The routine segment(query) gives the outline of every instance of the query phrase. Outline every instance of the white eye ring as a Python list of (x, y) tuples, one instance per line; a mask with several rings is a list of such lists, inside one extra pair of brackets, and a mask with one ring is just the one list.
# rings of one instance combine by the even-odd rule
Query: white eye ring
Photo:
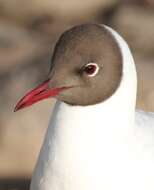
[[(93, 77), (94, 76), (98, 73), (99, 69), (99, 66), (95, 63), (89, 63), (85, 65), (83, 70), (89, 77)], [(89, 67), (89, 68), (88, 69), (88, 67)], [(91, 68), (90, 69), (90, 67), (91, 67)]]

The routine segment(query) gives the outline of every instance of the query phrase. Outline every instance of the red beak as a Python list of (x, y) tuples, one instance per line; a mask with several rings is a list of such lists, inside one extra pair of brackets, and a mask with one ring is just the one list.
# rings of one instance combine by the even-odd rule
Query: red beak
[(71, 87), (63, 87), (50, 89), (49, 86), (49, 82), (50, 80), (49, 79), (47, 80), (37, 87), (31, 91), (26, 94), (17, 104), (14, 110), (15, 112), (23, 108), (30, 106), (35, 103), (41, 100), (46, 99), (50, 97), (54, 97), (56, 96), (62, 91)]

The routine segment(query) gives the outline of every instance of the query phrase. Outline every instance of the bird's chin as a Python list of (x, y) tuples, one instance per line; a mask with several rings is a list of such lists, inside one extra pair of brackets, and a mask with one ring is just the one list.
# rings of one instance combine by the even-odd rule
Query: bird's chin
[(61, 92), (57, 97), (56, 95), (56, 99), (61, 102), (65, 102), (63, 103), (67, 104), (71, 106), (76, 106), (81, 104), (77, 104), (81, 101), (78, 100), (78, 96), (76, 92), (76, 94), (72, 93), (72, 90), (74, 89), (72, 89), (65, 91)]

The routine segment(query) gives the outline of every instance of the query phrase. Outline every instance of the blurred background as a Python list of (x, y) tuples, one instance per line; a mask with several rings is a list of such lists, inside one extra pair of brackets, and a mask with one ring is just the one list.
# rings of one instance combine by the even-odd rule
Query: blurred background
[(78, 24), (88, 22), (104, 23), (114, 28), (123, 35), (128, 42), (132, 50), (136, 63), (139, 83), (138, 84), (137, 107), (150, 111), (154, 111), (154, 29), (154, 0), (74, 0), (10, 0), (0, 0), (0, 190), (28, 190), (31, 176), (41, 145), (49, 119), (54, 102), (53, 100), (48, 100), (41, 102), (34, 106), (16, 113), (12, 112), (16, 103), (26, 92), (34, 87), (44, 80), (48, 73), (54, 45), (61, 33), (72, 26)]

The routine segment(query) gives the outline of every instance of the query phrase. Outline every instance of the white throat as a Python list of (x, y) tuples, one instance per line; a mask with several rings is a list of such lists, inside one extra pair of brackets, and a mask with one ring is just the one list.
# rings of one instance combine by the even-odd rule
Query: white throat
[[(122, 164), (123, 160), (127, 159), (127, 152), (124, 145), (129, 141), (128, 136), (132, 131), (135, 113), (136, 93), (136, 72), (134, 62), (130, 51), (126, 43), (115, 31), (108, 27), (106, 27), (116, 39), (122, 53), (123, 59), (123, 77), (120, 85), (117, 91), (109, 99), (102, 103), (90, 106), (70, 106), (61, 102), (57, 102), (52, 118), (52, 121), (48, 128), (32, 180), (31, 186), (31, 190), (101, 190), (107, 187), (106, 189), (112, 189), (112, 184), (110, 184), (107, 177), (110, 175), (110, 172), (117, 171), (117, 165)], [(113, 159), (114, 156), (114, 163), (108, 161)], [(104, 180), (102, 182), (102, 175)]]

